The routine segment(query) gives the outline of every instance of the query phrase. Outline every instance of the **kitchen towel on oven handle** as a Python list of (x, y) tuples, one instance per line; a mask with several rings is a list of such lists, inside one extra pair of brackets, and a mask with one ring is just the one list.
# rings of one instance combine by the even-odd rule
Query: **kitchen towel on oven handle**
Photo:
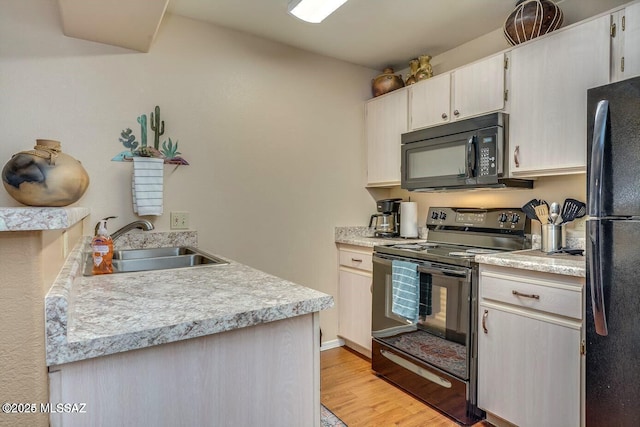
[(392, 260), (392, 312), (397, 315), (405, 318), (415, 323), (418, 319), (418, 312), (420, 292), (419, 285), (420, 285), (418, 269), (418, 265), (415, 263), (397, 260)]

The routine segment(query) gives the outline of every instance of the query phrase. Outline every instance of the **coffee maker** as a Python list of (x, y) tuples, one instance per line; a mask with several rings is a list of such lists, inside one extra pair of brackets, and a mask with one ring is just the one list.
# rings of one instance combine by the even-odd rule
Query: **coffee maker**
[(384, 199), (376, 201), (378, 213), (371, 215), (369, 226), (369, 228), (374, 228), (374, 235), (377, 237), (395, 237), (399, 236), (400, 226), (400, 215), (399, 213), (401, 198), (396, 198), (392, 199)]

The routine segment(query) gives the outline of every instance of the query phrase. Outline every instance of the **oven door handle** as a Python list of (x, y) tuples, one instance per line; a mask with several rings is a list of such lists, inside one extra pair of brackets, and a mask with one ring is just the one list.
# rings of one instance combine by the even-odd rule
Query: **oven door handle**
[(441, 268), (434, 268), (419, 266), (418, 269), (419, 272), (424, 273), (435, 275), (446, 276), (467, 277), (468, 273), (467, 271)]
[[(468, 272), (465, 270), (448, 269), (444, 268), (429, 267), (419, 264), (418, 265), (418, 272), (443, 276), (468, 277)], [(375, 255), (373, 257), (373, 262), (389, 266), (393, 265), (391, 261)]]

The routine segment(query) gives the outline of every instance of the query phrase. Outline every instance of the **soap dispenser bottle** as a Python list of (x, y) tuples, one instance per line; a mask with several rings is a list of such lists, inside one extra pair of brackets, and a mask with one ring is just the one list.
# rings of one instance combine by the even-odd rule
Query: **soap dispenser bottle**
[(107, 220), (105, 218), (99, 222), (99, 226), (97, 234), (94, 237), (91, 242), (91, 247), (93, 258), (93, 264), (92, 273), (95, 275), (113, 273), (112, 259), (113, 257), (113, 243), (112, 239), (108, 233), (106, 226)]

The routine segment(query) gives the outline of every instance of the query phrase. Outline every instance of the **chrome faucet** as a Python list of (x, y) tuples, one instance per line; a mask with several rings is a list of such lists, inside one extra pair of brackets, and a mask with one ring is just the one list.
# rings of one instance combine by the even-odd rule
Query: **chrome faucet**
[(117, 238), (131, 230), (136, 229), (140, 229), (144, 231), (149, 231), (154, 229), (154, 225), (147, 220), (136, 220), (124, 226), (111, 234), (112, 239), (114, 242)]
[[(111, 233), (111, 237), (114, 242), (118, 237), (134, 229), (140, 229), (145, 231), (149, 231), (154, 229), (153, 224), (147, 220), (136, 220), (122, 227), (116, 231)], [(100, 222), (95, 227), (95, 235), (97, 235), (98, 230)], [(104, 219), (116, 218), (114, 217), (109, 217)]]

